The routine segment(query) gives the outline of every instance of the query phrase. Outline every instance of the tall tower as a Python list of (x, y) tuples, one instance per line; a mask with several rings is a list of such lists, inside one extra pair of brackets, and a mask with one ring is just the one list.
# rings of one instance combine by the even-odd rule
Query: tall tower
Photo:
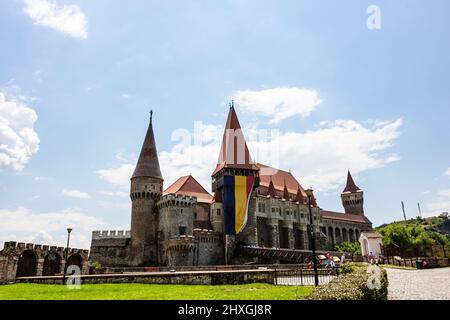
[(163, 178), (160, 169), (152, 123), (152, 113), (151, 111), (149, 125), (140, 154), (135, 170), (131, 178), (130, 196), (132, 201), (131, 228), (131, 240), (130, 265), (136, 266), (145, 263), (158, 263), (158, 243), (157, 239), (158, 217), (156, 203), (162, 194), (163, 186)]
[[(232, 102), (229, 112), (224, 132), (221, 148), (217, 165), (212, 175), (212, 190), (215, 194), (216, 203), (214, 203), (213, 210), (223, 210), (222, 199), (224, 199), (224, 176), (258, 176), (259, 169), (252, 161), (239, 121)], [(248, 217), (246, 226), (241, 233), (235, 236), (234, 235), (226, 236), (225, 248), (226, 264), (232, 264), (232, 256), (236, 242), (243, 242), (249, 245), (257, 245), (255, 200), (252, 195), (248, 207)], [(258, 185), (258, 180), (256, 180), (255, 187)]]
[(341, 195), (342, 203), (346, 214), (351, 214), (360, 215), (364, 216), (364, 210), (363, 206), (364, 202), (363, 191), (356, 185), (349, 170), (348, 173), (346, 186)]

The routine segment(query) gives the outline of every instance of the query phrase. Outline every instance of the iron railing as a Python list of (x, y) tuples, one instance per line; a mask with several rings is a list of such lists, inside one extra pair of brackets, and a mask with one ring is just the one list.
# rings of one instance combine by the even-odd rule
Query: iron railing
[[(274, 282), (277, 285), (300, 286), (314, 286), (314, 270), (309, 268), (305, 268), (304, 265), (299, 265), (299, 268), (285, 269), (275, 269)], [(339, 275), (339, 267), (329, 268), (320, 268), (316, 271), (318, 272), (319, 285), (325, 284), (329, 282)]]

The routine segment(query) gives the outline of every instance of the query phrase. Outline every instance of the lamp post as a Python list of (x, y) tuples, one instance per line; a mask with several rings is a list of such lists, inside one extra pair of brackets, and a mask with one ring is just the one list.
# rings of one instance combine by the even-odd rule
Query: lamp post
[(309, 214), (310, 220), (309, 231), (311, 235), (311, 239), (312, 259), (313, 263), (314, 273), (315, 286), (319, 285), (318, 275), (317, 264), (316, 254), (315, 239), (315, 234), (313, 217), (312, 213), (311, 200), (313, 196), (313, 189), (309, 188), (311, 189), (305, 190), (308, 198)]
[(67, 228), (67, 234), (68, 232), (67, 241), (65, 256), (65, 265), (63, 275), (63, 280), (62, 284), (65, 285), (66, 280), (67, 266), (68, 268), (67, 262), (68, 264), (68, 254), (69, 248), (70, 234), (72, 230), (72, 228)]

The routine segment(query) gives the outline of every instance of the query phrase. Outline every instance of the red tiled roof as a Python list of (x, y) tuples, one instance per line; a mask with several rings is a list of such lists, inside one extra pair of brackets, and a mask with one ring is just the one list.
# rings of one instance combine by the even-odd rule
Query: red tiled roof
[(370, 222), (365, 216), (349, 214), (342, 213), (330, 211), (327, 211), (323, 210), (322, 213), (322, 217), (325, 218), (332, 219), (349, 221), (361, 223), (370, 223)]
[(346, 186), (343, 192), (356, 192), (361, 190), (355, 183), (351, 174), (349, 170), (348, 173)]
[(368, 238), (382, 238), (382, 235), (380, 233), (374, 232), (362, 232), (361, 235), (363, 235), (367, 237)]
[(197, 202), (208, 203), (212, 203), (214, 198), (212, 195), (207, 192), (195, 178), (189, 175), (190, 176), (185, 176), (180, 178), (176, 181), (164, 191), (164, 194), (177, 194), (197, 197)]
[(229, 112), (225, 128), (221, 147), (218, 162), (212, 176), (213, 176), (222, 169), (225, 168), (246, 169), (257, 170), (257, 169), (252, 160), (237, 116), (233, 105), (231, 106)]
[(299, 188), (303, 197), (306, 198), (307, 196), (303, 188), (293, 175), (289, 172), (282, 170), (274, 168), (268, 166), (263, 164), (257, 163), (256, 165), (260, 170), (259, 174), (260, 180), (260, 186), (268, 189), (271, 181), (273, 183), (276, 193), (279, 198), (283, 197), (284, 191), (284, 186), (286, 185), (287, 190), (290, 194), (290, 198), (295, 199), (297, 198)]

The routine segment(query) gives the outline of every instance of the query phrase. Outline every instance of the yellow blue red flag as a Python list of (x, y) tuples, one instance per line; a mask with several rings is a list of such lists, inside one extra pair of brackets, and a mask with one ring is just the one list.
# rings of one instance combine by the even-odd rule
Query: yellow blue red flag
[(255, 182), (255, 177), (251, 176), (224, 176), (224, 192), (223, 196), (225, 232), (229, 235), (239, 234), (244, 228), (247, 222), (248, 216), (248, 209), (250, 198)]

